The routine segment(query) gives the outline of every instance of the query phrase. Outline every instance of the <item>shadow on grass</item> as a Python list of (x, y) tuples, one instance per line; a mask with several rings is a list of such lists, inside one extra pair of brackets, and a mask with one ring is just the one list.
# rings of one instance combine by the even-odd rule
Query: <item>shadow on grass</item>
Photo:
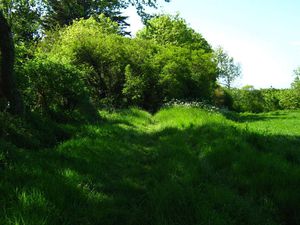
[(257, 114), (253, 113), (241, 113), (231, 112), (232, 111), (228, 112), (222, 113), (227, 119), (240, 123), (252, 122), (259, 121), (268, 121), (282, 119), (291, 119), (291, 117), (287, 115), (289, 114), (285, 112), (279, 112), (269, 113), (268, 115), (260, 113)]
[(87, 127), (83, 135), (62, 144), (56, 149), (35, 152), (16, 148), (11, 154), (12, 165), (1, 171), (0, 196), (1, 207), (0, 216), (0, 224), (57, 224), (64, 225), (101, 224), (105, 225), (116, 224), (148, 225), (183, 224), (285, 224), (294, 225), (299, 224), (300, 198), (299, 190), (300, 184), (300, 160), (299, 137), (271, 136), (264, 136), (241, 130), (237, 128), (218, 124), (208, 124), (200, 127), (192, 126), (180, 129), (168, 128), (152, 133), (144, 133), (133, 128), (132, 124), (124, 124), (115, 121), (111, 123), (107, 122), (99, 127)]

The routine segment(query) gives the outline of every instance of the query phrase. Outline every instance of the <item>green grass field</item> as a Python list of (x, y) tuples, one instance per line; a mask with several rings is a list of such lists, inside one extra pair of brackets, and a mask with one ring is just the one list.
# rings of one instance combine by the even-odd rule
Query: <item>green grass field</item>
[(72, 138), (53, 148), (27, 150), (11, 146), (7, 163), (0, 168), (0, 224), (7, 225), (129, 225), (199, 225), (271, 225), (280, 224), (293, 225), (300, 224), (300, 111), (286, 111), (261, 114), (223, 114), (210, 112), (195, 108), (175, 107), (163, 109), (154, 115), (137, 109), (124, 110), (113, 113), (101, 111), (102, 122), (94, 125), (78, 125)]

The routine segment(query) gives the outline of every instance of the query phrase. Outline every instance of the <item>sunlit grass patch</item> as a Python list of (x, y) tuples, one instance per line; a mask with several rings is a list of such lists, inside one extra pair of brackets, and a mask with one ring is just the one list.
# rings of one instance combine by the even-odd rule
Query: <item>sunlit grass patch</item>
[(112, 112), (100, 111), (102, 121), (92, 124), (80, 125), (72, 138), (53, 148), (33, 151), (14, 147), (14, 151), (7, 155), (10, 162), (1, 169), (0, 198), (4, 210), (0, 211), (0, 224), (55, 224), (59, 225), (104, 224), (152, 225), (163, 224), (208, 224), (295, 225), (299, 224), (300, 196), (298, 190), (300, 186), (300, 156), (299, 129), (300, 113), (296, 111), (259, 114), (240, 114), (232, 116), (195, 107), (176, 106), (163, 109), (153, 115), (136, 108)]

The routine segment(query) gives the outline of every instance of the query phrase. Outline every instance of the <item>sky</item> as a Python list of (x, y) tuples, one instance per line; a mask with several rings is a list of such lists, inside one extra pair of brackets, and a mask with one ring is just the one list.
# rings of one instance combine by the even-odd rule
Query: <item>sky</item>
[[(242, 77), (235, 82), (235, 87), (241, 87), (247, 85), (252, 85), (256, 88), (288, 88), (294, 79), (293, 74), (293, 70), (300, 66), (300, 0), (171, 0), (170, 4), (160, 1), (160, 8), (154, 12), (161, 13), (174, 14), (179, 13), (180, 17), (184, 18), (190, 27), (201, 34), (214, 48), (220, 46), (242, 66)], [(133, 34), (143, 26), (133, 8), (129, 8), (126, 13), (129, 17), (128, 21), (131, 25), (130, 29)]]

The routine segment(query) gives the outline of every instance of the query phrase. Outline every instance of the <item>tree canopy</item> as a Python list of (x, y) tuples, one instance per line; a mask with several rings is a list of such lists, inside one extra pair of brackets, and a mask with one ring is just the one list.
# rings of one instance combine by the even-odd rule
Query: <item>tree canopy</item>
[(207, 52), (212, 52), (211, 46), (209, 44), (203, 37), (202, 35), (198, 33), (190, 27), (188, 25), (185, 20), (179, 17), (179, 15), (172, 16), (170, 15), (158, 15), (147, 22), (147, 26), (143, 29), (137, 33), (137, 37), (140, 38), (150, 40), (154, 40), (157, 44), (166, 45), (168, 44), (183, 47), (187, 47), (193, 50), (197, 50), (201, 49)]
[[(122, 11), (131, 6), (135, 7), (138, 13), (142, 18), (145, 21), (151, 16), (145, 12), (148, 7), (156, 8), (158, 4), (158, 0), (114, 0), (110, 1), (104, 0), (0, 0), (0, 8), (11, 27), (16, 41), (21, 41), (26, 42), (34, 40), (40, 37), (42, 33), (46, 30), (52, 29), (58, 26), (70, 25), (73, 20), (83, 18), (87, 19), (92, 16), (97, 16), (103, 14), (120, 25), (122, 34), (129, 34), (125, 30), (125, 28), (130, 25), (126, 22), (127, 17), (123, 15)], [(163, 1), (168, 2), (171, 0), (160, 0)]]
[[(210, 99), (212, 95), (217, 75), (217, 68), (213, 58), (213, 54), (199, 48), (194, 50), (186, 43), (183, 47), (171, 44), (167, 45), (159, 44), (152, 40), (137, 38), (133, 39), (124, 37), (118, 35), (118, 27), (116, 23), (106, 18), (102, 15), (96, 19), (92, 18), (75, 21), (72, 25), (62, 29), (58, 37), (51, 43), (51, 47), (46, 50), (44, 58), (52, 59), (79, 67), (86, 72), (83, 78), (91, 94), (93, 101), (100, 102), (109, 102), (114, 105), (137, 105), (150, 110), (154, 110), (160, 106), (165, 102), (174, 99)], [(43, 42), (47, 42), (46, 38)]]
[(218, 64), (219, 74), (219, 78), (222, 84), (226, 86), (224, 87), (231, 88), (232, 82), (241, 75), (241, 68), (240, 64), (236, 63), (233, 58), (234, 57), (230, 57), (227, 52), (224, 51), (223, 48), (219, 47), (215, 50), (215, 56)]

